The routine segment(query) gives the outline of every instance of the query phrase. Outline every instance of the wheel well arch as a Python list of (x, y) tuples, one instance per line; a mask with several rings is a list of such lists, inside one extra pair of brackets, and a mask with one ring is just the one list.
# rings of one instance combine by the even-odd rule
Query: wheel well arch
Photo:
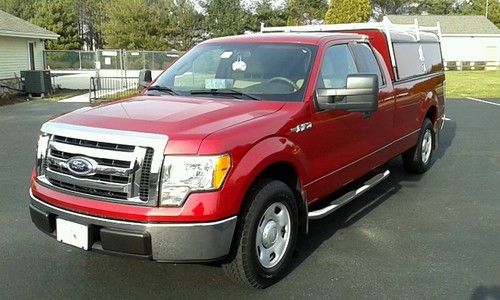
[[(244, 195), (247, 195), (253, 186), (262, 180), (269, 179), (278, 180), (284, 182), (291, 189), (294, 194), (298, 209), (299, 215), (299, 231), (306, 233), (308, 228), (307, 219), (307, 202), (306, 195), (303, 189), (300, 177), (296, 167), (291, 162), (285, 161), (280, 161), (278, 162), (274, 162), (266, 167), (256, 176), (248, 187)], [(244, 202), (250, 201), (246, 196)]]
[(434, 125), (437, 119), (437, 109), (435, 105), (431, 105), (428, 109), (427, 111), (424, 119), (427, 118), (429, 118)]

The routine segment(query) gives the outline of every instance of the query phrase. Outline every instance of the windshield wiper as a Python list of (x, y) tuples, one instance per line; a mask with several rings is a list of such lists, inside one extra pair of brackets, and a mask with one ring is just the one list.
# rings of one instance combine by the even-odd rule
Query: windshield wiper
[(261, 99), (257, 97), (240, 91), (235, 89), (208, 89), (204, 90), (191, 90), (190, 93), (192, 95), (201, 95), (205, 94), (210, 95), (222, 95), (239, 96), (248, 98), (254, 100), (261, 100)]
[(169, 93), (173, 95), (178, 95), (178, 93), (172, 89), (166, 86), (156, 85), (154, 85), (147, 88), (147, 91), (154, 91), (165, 92)]

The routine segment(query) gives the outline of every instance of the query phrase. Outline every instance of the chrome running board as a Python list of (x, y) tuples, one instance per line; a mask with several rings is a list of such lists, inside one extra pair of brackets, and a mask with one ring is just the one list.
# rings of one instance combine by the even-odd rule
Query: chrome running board
[(347, 193), (331, 202), (328, 206), (314, 211), (309, 211), (308, 216), (309, 220), (319, 219), (327, 216), (333, 212), (347, 203), (360, 196), (373, 187), (385, 179), (390, 175), (390, 171), (388, 169), (382, 173), (376, 175), (367, 181), (360, 187)]

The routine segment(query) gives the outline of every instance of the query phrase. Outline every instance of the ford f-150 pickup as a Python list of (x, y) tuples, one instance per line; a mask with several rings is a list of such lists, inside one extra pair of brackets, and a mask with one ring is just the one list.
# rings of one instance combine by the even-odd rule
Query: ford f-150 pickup
[(401, 154), (405, 170), (414, 173), (423, 173), (432, 165), (432, 158), (444, 120), (445, 80), (438, 35), (431, 32), (365, 27), (320, 32), (264, 33), (207, 40), (190, 50), (145, 87), (139, 96), (100, 106), (83, 108), (48, 121), (41, 128), (35, 166), (32, 173), (29, 208), (32, 220), (40, 230), (61, 242), (84, 249), (167, 262), (207, 262), (220, 261), (226, 273), (237, 281), (256, 288), (264, 288), (278, 281), (285, 273), (301, 233), (307, 233), (309, 220), (324, 217), (363, 193), (390, 175), (383, 165)]

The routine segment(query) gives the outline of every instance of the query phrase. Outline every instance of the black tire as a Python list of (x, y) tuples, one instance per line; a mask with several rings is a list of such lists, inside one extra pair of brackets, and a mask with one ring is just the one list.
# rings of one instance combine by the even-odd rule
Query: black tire
[[(239, 221), (233, 242), (232, 252), (226, 261), (222, 265), (226, 275), (233, 280), (241, 284), (254, 288), (265, 288), (277, 282), (284, 276), (292, 257), (298, 235), (298, 208), (292, 191), (285, 183), (275, 180), (262, 180), (253, 186), (249, 192), (246, 203), (239, 217)], [(269, 268), (264, 267), (259, 259), (258, 254), (262, 246), (257, 249), (257, 229), (263, 226), (265, 215), (264, 214), (270, 211), (276, 211), (280, 212), (279, 207), (287, 208), (283, 212), (288, 213), (290, 220), (287, 233), (277, 231), (273, 244), (277, 241), (276, 235), (281, 234), (288, 237), (286, 246), (280, 249), (285, 249), (280, 256), (279, 262), (276, 257), (275, 265)], [(260, 239), (264, 242), (264, 237)], [(275, 210), (271, 207), (277, 207)]]
[[(435, 145), (435, 134), (432, 123), (430, 119), (426, 118), (423, 123), (418, 141), (416, 145), (402, 154), (403, 165), (406, 171), (410, 173), (417, 174), (421, 174), (425, 172), (430, 168), (432, 160), (432, 155), (434, 151)], [(425, 155), (427, 150), (431, 152), (427, 155)], [(430, 138), (430, 145), (426, 146), (429, 142), (428, 138)], [(430, 147), (431, 148), (426, 150), (426, 147)], [(424, 158), (429, 157), (426, 159)]]

